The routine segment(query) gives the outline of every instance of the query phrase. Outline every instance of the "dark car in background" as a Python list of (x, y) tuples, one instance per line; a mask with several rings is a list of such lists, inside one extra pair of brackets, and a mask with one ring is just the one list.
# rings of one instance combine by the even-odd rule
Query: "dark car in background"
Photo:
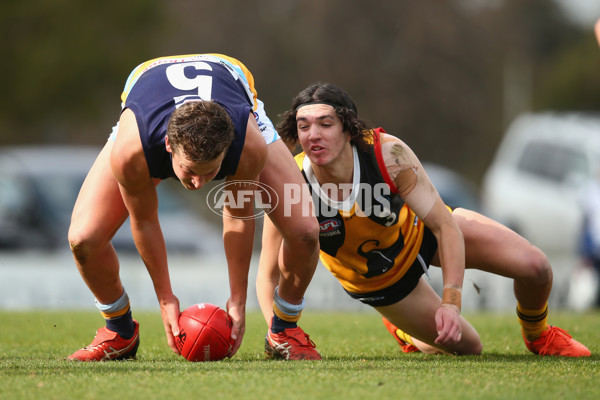
[[(68, 249), (67, 236), (71, 213), (80, 188), (88, 171), (101, 149), (95, 147), (66, 145), (59, 146), (20, 146), (0, 147), (0, 250), (49, 250)], [(180, 197), (174, 186), (181, 186), (175, 182), (164, 182), (157, 186), (159, 201), (159, 217), (168, 251), (173, 252), (193, 252), (212, 251), (222, 247), (221, 234), (221, 227), (204, 219), (184, 201)], [(131, 235), (129, 221), (126, 221), (113, 239), (113, 244), (118, 251), (136, 251)]]

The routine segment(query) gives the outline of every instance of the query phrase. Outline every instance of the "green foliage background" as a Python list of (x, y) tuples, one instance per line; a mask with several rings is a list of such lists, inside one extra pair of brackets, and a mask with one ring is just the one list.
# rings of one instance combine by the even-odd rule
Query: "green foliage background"
[(316, 81), (330, 81), (343, 87), (356, 99), (362, 118), (402, 138), (413, 147), (422, 160), (448, 165), (478, 183), (491, 158), (506, 126), (516, 113), (529, 110), (600, 110), (600, 51), (591, 30), (569, 24), (551, 0), (480, 2), (475, 8), (470, 1), (354, 0), (202, 0), (143, 0), (91, 2), (58, 0), (8, 0), (0, 3), (1, 53), (0, 144), (68, 142), (101, 144), (119, 115), (121, 89), (130, 70), (143, 60), (165, 55), (218, 51), (241, 59), (254, 74), (260, 95), (274, 121), (289, 105), (290, 100), (299, 90)]

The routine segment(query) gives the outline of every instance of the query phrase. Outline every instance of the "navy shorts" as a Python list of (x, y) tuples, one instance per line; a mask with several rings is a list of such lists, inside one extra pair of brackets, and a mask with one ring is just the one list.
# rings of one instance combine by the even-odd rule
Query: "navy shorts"
[(425, 227), (422, 244), (417, 257), (407, 272), (400, 280), (388, 287), (373, 292), (363, 293), (355, 293), (346, 291), (351, 297), (373, 307), (387, 306), (399, 302), (414, 290), (418, 283), (421, 275), (426, 272), (424, 268), (428, 268), (430, 263), (438, 248), (437, 240), (429, 228)]

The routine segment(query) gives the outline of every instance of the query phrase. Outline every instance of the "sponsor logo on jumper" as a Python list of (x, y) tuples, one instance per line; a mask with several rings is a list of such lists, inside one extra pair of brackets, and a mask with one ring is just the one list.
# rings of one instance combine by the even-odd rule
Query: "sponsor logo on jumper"
[(326, 233), (339, 228), (342, 224), (337, 220), (333, 219), (329, 219), (320, 223), (320, 232), (322, 233)]

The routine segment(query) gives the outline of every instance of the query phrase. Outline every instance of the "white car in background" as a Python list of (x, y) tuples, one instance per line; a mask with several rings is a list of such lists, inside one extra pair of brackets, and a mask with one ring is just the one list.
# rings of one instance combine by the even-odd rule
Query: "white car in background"
[(566, 305), (570, 277), (579, 261), (578, 252), (583, 216), (581, 206), (582, 189), (591, 179), (599, 179), (600, 163), (600, 116), (580, 113), (547, 113), (525, 113), (515, 119), (508, 129), (484, 178), (482, 189), (482, 207), (485, 214), (503, 223), (523, 236), (546, 253), (552, 263), (554, 275), (553, 303), (560, 305)]

